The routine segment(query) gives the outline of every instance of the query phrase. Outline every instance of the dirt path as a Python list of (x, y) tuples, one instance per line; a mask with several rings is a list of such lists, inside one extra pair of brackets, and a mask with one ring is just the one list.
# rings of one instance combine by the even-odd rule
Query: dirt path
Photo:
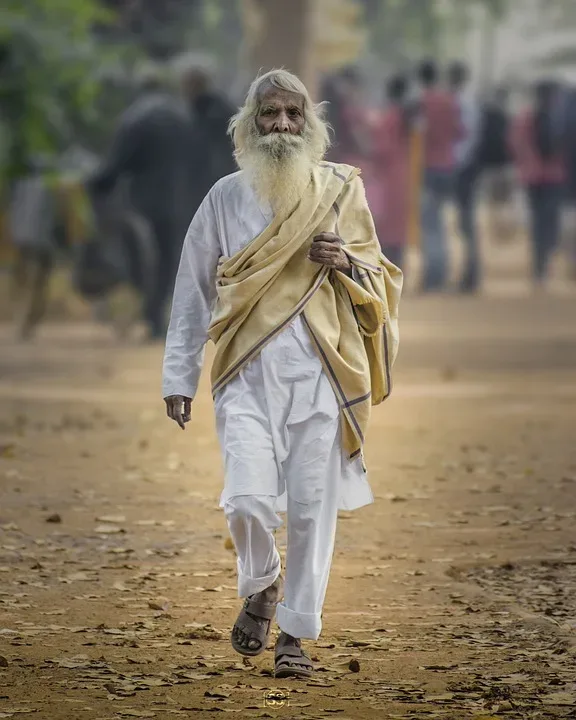
[[(87, 326), (51, 326), (33, 346), (16, 346), (5, 327), (0, 336), (0, 718), (29, 714), (39, 720), (109, 720), (126, 717), (211, 718), (217, 711), (242, 717), (303, 718), (541, 718), (576, 717), (576, 440), (576, 330), (574, 297), (492, 297), (481, 299), (407, 299), (403, 305), (402, 344), (394, 397), (375, 413), (366, 454), (377, 503), (354, 513), (342, 513), (320, 642), (308, 645), (320, 668), (313, 681), (275, 681), (270, 675), (272, 650), (246, 664), (231, 649), (227, 637), (236, 614), (235, 562), (218, 502), (222, 479), (210, 400), (205, 383), (194, 407), (192, 424), (184, 434), (166, 421), (158, 395), (161, 348), (115, 347), (101, 330)], [(275, 688), (285, 693), (287, 701), (269, 694)]]

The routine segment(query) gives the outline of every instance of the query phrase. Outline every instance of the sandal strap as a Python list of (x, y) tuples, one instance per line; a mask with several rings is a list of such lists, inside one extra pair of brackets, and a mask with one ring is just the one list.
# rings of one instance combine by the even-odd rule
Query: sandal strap
[(246, 611), (261, 618), (271, 620), (273, 619), (276, 611), (276, 603), (265, 603), (252, 600), (250, 598), (246, 598), (243, 606)]
[(267, 629), (247, 614), (243, 613), (238, 617), (235, 626), (247, 635), (255, 636), (251, 639), (260, 640), (265, 635), (269, 635), (269, 628)]
[(289, 657), (304, 658), (310, 660), (310, 659), (302, 649), (298, 647), (292, 646), (281, 646), (276, 649), (276, 661), (278, 662), (284, 656)]

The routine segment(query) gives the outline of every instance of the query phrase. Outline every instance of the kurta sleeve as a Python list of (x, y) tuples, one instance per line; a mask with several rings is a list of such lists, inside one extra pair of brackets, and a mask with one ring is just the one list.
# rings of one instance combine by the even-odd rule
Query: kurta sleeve
[(176, 279), (170, 321), (167, 336), (163, 367), (163, 397), (178, 395), (194, 398), (198, 386), (213, 308), (217, 297), (216, 282), (217, 265), (221, 252), (214, 201), (213, 189), (206, 197), (192, 220), (184, 241), (180, 263)]

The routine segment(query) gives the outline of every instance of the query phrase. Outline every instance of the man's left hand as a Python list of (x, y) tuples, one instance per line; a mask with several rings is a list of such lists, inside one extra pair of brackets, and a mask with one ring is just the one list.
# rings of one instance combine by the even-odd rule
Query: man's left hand
[(351, 264), (347, 254), (342, 250), (343, 241), (338, 235), (328, 232), (324, 232), (314, 237), (311, 247), (308, 254), (308, 258), (312, 261), (342, 272), (349, 272), (351, 269)]

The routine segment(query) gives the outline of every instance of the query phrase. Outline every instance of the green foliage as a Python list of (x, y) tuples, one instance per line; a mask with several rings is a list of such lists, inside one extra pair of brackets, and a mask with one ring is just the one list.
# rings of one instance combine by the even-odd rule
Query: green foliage
[(4, 178), (21, 172), (28, 159), (37, 154), (53, 154), (70, 142), (76, 128), (94, 121), (94, 104), (100, 88), (97, 73), (106, 60), (91, 31), (97, 23), (106, 22), (110, 17), (95, 0), (4, 0), (0, 9), (0, 113), (5, 137), (10, 137), (10, 152), (4, 152), (2, 174)]

